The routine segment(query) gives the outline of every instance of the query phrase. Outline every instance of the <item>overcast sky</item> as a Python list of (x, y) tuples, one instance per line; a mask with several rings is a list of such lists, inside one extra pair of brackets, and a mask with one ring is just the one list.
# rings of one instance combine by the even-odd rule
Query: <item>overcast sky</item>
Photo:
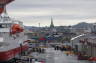
[(86, 22), (91, 23), (96, 22), (96, 0), (15, 0), (14, 2), (7, 6), (8, 10), (9, 17), (10, 15), (13, 18), (23, 21), (25, 25), (38, 26), (38, 23), (41, 23), (41, 26), (49, 26), (51, 21), (51, 17), (53, 17), (54, 23), (54, 25), (58, 26), (61, 25), (59, 26), (64, 25), (71, 25), (76, 24), (80, 22)]

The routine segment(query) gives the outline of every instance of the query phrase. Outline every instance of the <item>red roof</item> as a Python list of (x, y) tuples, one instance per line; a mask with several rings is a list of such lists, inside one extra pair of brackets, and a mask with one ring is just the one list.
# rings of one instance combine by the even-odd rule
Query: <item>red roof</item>
[(39, 38), (39, 40), (46, 40), (46, 39), (42, 37), (43, 38)]

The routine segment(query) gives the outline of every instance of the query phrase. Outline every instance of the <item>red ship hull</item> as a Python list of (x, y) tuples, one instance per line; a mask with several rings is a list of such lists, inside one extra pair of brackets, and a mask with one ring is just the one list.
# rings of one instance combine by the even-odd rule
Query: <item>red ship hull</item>
[(22, 50), (21, 52), (21, 47), (20, 47), (10, 50), (2, 52), (0, 52), (0, 62), (5, 61), (7, 61), (13, 59), (15, 56), (23, 51), (27, 50), (29, 48), (28, 45), (24, 45), (22, 46)]

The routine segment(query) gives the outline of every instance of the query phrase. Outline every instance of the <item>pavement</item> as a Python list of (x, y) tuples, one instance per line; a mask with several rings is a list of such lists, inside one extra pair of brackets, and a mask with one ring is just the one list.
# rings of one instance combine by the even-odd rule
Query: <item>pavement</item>
[(32, 56), (34, 54), (35, 57), (37, 57), (41, 58), (46, 59), (46, 63), (90, 63), (90, 62), (83, 60), (77, 60), (77, 57), (73, 55), (68, 55), (68, 57), (65, 53), (64, 55), (64, 52), (55, 50), (52, 48), (46, 48), (46, 53), (45, 54), (41, 54), (33, 53)]

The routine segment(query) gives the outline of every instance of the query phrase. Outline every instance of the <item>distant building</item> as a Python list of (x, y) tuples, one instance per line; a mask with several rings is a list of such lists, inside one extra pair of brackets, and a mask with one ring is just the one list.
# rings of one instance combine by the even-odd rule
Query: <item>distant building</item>
[(54, 28), (53, 19), (54, 18), (51, 18), (51, 22), (50, 27), (51, 29)]
[(53, 22), (53, 18), (51, 18), (51, 23), (49, 29), (50, 29), (50, 33), (57, 32), (56, 28), (55, 27)]
[(91, 32), (91, 28), (86, 29), (84, 28), (72, 28), (70, 29), (72, 33), (76, 33), (78, 35), (86, 33), (90, 33)]
[(74, 48), (76, 51), (76, 52), (83, 53), (83, 55), (86, 55), (88, 57), (96, 57), (96, 24), (93, 24), (93, 25), (90, 30), (91, 30), (91, 32), (86, 34), (82, 34), (82, 37), (81, 35), (77, 36), (77, 39), (76, 37), (73, 41), (72, 39), (72, 44)]

